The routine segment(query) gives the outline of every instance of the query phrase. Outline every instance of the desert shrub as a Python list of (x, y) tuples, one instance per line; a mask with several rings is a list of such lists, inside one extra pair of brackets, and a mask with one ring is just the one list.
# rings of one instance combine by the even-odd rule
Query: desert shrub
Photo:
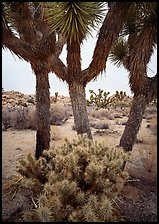
[(38, 160), (36, 160), (29, 154), (25, 160), (21, 160), (18, 169), (19, 173), (23, 176), (22, 180), (19, 182), (20, 186), (26, 189), (30, 189), (33, 193), (33, 197), (36, 205), (34, 209), (24, 214), (25, 221), (34, 222), (79, 221), (116, 221), (118, 217), (117, 213), (116, 202), (117, 197), (128, 177), (128, 173), (122, 170), (124, 162), (130, 158), (130, 153), (123, 152), (122, 148), (114, 148), (110, 149), (102, 144), (87, 139), (86, 134), (70, 143), (66, 138), (63, 145), (52, 150), (43, 150), (43, 156)]
[(139, 153), (141, 157), (142, 165), (143, 163), (144, 172), (141, 176), (149, 182), (149, 184), (155, 185), (157, 181), (157, 143), (152, 141), (151, 144), (152, 145), (141, 145), (139, 148)]
[(114, 118), (107, 109), (101, 109), (97, 110), (91, 110), (88, 114), (91, 119), (91, 117), (96, 118), (102, 119), (106, 118), (111, 120), (114, 119)]
[[(7, 107), (3, 108), (2, 113), (2, 124), (4, 128), (3, 129), (5, 130), (11, 127), (11, 128), (19, 130), (27, 129), (31, 129), (36, 130), (36, 107), (34, 106), (22, 107), (24, 106), (17, 106), (15, 107), (9, 108)], [(61, 125), (69, 118), (70, 114), (71, 113), (67, 113), (64, 106), (56, 103), (57, 104), (52, 105), (51, 109), (50, 110), (50, 124), (53, 125)]]
[(122, 118), (122, 115), (120, 113), (116, 113), (115, 115), (114, 113), (114, 118)]
[(28, 106), (28, 118), (29, 118), (27, 122), (27, 128), (29, 129), (36, 130), (37, 127), (36, 122), (37, 124), (36, 119), (36, 108), (34, 106), (30, 106), (29, 108)]
[(50, 110), (50, 124), (53, 125), (62, 125), (69, 117), (69, 115), (66, 110), (64, 106), (65, 105), (59, 104), (55, 103), (57, 104), (52, 104)]
[(35, 107), (27, 107), (17, 106), (15, 107), (9, 108), (7, 107), (3, 108), (2, 113), (2, 123), (5, 130), (9, 128), (11, 128), (19, 130), (27, 129), (31, 129), (35, 130), (36, 128), (36, 111)]
[(109, 129), (109, 124), (107, 122), (101, 121), (99, 121), (97, 122), (89, 124), (96, 129)]
[(2, 122), (3, 130), (6, 130), (12, 126), (12, 121), (11, 112), (11, 108), (6, 107), (2, 109)]
[(14, 128), (19, 130), (28, 128), (26, 126), (27, 122), (28, 124), (28, 119), (29, 119), (27, 115), (28, 111), (28, 108), (23, 107), (19, 106), (20, 107), (16, 107), (16, 111), (15, 109), (12, 114), (12, 118), (14, 122), (13, 126)]

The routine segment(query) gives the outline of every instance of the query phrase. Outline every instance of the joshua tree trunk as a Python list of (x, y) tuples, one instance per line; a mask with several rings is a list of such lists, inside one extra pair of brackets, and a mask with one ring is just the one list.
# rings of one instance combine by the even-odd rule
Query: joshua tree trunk
[(36, 102), (37, 122), (36, 145), (36, 149), (35, 156), (38, 160), (41, 155), (44, 149), (49, 149), (50, 143), (50, 120), (49, 122), (50, 116), (50, 102), (49, 83), (48, 72), (47, 70), (43, 68), (44, 69), (38, 69), (34, 70), (36, 77)]
[(122, 137), (121, 137), (119, 146), (123, 147), (125, 151), (131, 151), (136, 140), (137, 134), (139, 130), (139, 128), (141, 124), (143, 116), (147, 103), (147, 97), (142, 94), (137, 95), (139, 96), (134, 96), (133, 101), (130, 112), (129, 117), (124, 130)]
[(81, 84), (75, 83), (73, 83), (69, 85), (69, 93), (70, 95), (73, 112), (74, 118), (75, 127), (78, 135), (79, 134), (87, 133), (88, 136), (91, 140), (92, 138), (92, 136), (89, 124), (88, 116), (87, 112), (86, 103), (85, 88), (86, 87)]

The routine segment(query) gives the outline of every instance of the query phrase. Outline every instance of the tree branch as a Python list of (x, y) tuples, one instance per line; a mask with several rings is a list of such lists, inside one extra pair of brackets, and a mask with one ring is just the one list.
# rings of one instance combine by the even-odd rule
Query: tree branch
[(58, 57), (60, 55), (63, 49), (64, 44), (66, 43), (66, 39), (62, 34), (58, 34), (58, 41), (56, 42), (55, 49), (55, 53)]
[(121, 29), (130, 3), (125, 3), (121, 2), (117, 3), (117, 2), (113, 4), (110, 4), (110, 8), (105, 18), (102, 26), (100, 29), (99, 36), (96, 45), (93, 55), (93, 59), (88, 68), (82, 71), (84, 79), (84, 82), (87, 83), (98, 76), (98, 74), (104, 70), (105, 70), (106, 66), (106, 62), (111, 48), (118, 36)]
[(152, 55), (153, 50), (154, 46), (154, 39), (155, 31), (152, 27), (152, 30), (151, 27), (149, 27), (146, 29), (138, 35), (134, 43), (133, 47), (130, 52), (129, 64), (130, 75), (129, 73), (130, 78), (129, 81), (131, 89), (135, 94), (139, 94), (143, 92), (141, 91), (145, 91), (145, 88), (147, 76), (147, 65), (149, 62)]
[(53, 54), (52, 54), (51, 58), (51, 62), (50, 67), (53, 73), (54, 72), (58, 77), (58, 78), (63, 80), (63, 81), (67, 80), (67, 69), (65, 65), (60, 59), (60, 58)]
[(35, 63), (39, 58), (39, 60), (44, 58), (45, 55), (38, 51), (33, 47), (32, 47), (28, 44), (27, 44), (22, 40), (17, 37), (7, 28), (5, 29), (3, 29), (2, 35), (3, 33), (2, 39), (3, 37), (2, 44), (3, 48), (7, 48), (12, 52), (16, 54), (20, 59), (23, 59), (29, 62)]
[(37, 42), (37, 38), (34, 25), (33, 22), (32, 14), (31, 9), (31, 5), (30, 7), (29, 2), (16, 2), (12, 3), (9, 3), (12, 11), (13, 13), (16, 12), (16, 14), (14, 18), (16, 26), (17, 31), (19, 34), (21, 39), (25, 41), (25, 42), (30, 44), (34, 44)]

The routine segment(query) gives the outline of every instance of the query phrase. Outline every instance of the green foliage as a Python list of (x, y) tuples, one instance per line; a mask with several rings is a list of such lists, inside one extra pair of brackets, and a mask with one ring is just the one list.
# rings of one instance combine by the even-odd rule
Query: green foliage
[(124, 106), (130, 106), (130, 102), (127, 102), (128, 96), (127, 97), (126, 92), (120, 91), (116, 91), (115, 95), (109, 96), (107, 96), (111, 93), (107, 92), (102, 91), (104, 90), (99, 89), (99, 93), (97, 95), (93, 90), (89, 90), (90, 94), (91, 92), (90, 99), (86, 101), (88, 106), (93, 105), (95, 105), (97, 109), (97, 110), (102, 108), (104, 109), (108, 108), (109, 110), (109, 106), (121, 106), (121, 110)]
[[(130, 153), (123, 152), (123, 149), (118, 147), (110, 149), (102, 144), (90, 140), (84, 135), (70, 143), (67, 139), (63, 145), (52, 150), (44, 150), (43, 156), (36, 160), (29, 155), (26, 160), (22, 160), (19, 167), (19, 171), (23, 177), (23, 181), (21, 181), (22, 186), (27, 187), (32, 190), (36, 199), (36, 208), (24, 214), (26, 221), (39, 221), (43, 222), (54, 221), (101, 221), (116, 221), (117, 217), (115, 211), (115, 200), (117, 197), (128, 177), (128, 173), (122, 169), (124, 163), (130, 158)], [(28, 185), (28, 181), (32, 182), (32, 184)]]
[(123, 59), (127, 54), (128, 52), (128, 45), (127, 41), (123, 38), (120, 37), (120, 38), (116, 40), (116, 41), (111, 49), (111, 51), (109, 55), (109, 57), (110, 61), (119, 67), (122, 65)]
[(91, 34), (91, 28), (96, 28), (97, 25), (102, 21), (105, 3), (101, 2), (49, 2), (45, 3), (40, 3), (43, 4), (44, 10), (45, 19), (49, 25), (51, 29), (51, 32), (57, 31), (58, 32), (65, 36), (68, 42), (71, 44), (72, 40), (77, 41), (80, 43), (85, 38), (87, 34)]
[(98, 89), (99, 93), (97, 95), (93, 90), (89, 90), (90, 94), (91, 92), (90, 98), (91, 99), (87, 100), (87, 104), (88, 106), (93, 105), (94, 105), (98, 108), (96, 109), (104, 108), (105, 108), (105, 109), (109, 107), (107, 106), (111, 104), (115, 101), (115, 97), (113, 96), (108, 97), (108, 95), (111, 93), (107, 92), (102, 91), (104, 90)]

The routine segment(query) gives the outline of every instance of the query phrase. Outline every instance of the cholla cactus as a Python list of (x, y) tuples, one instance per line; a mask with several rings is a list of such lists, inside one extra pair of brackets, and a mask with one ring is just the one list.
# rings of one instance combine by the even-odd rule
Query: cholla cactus
[(99, 92), (97, 95), (93, 90), (89, 90), (90, 94), (91, 92), (90, 99), (91, 100), (87, 100), (87, 104), (88, 106), (93, 105), (94, 105), (98, 108), (96, 109), (104, 108), (102, 109), (108, 108), (108, 105), (110, 105), (115, 101), (115, 97), (113, 96), (108, 97), (108, 95), (111, 93), (107, 92), (102, 91), (104, 90), (99, 89), (98, 88)]
[(122, 170), (123, 165), (130, 157), (130, 152), (125, 152), (120, 148), (114, 148), (110, 149), (103, 145), (88, 139), (86, 135), (80, 136), (76, 141), (70, 142), (66, 139), (64, 144), (60, 147), (58, 147), (53, 150), (44, 150), (43, 157), (36, 161), (29, 155), (27, 159), (22, 161), (19, 170), (24, 177), (22, 182), (23, 186), (31, 188), (27, 183), (29, 179), (32, 183), (31, 187), (37, 199), (36, 202), (37, 208), (26, 213), (25, 216), (25, 221), (37, 221), (46, 222), (50, 221), (54, 222), (61, 221), (116, 221), (117, 219), (114, 212), (115, 206), (114, 202), (122, 188), (128, 177), (128, 173)]

